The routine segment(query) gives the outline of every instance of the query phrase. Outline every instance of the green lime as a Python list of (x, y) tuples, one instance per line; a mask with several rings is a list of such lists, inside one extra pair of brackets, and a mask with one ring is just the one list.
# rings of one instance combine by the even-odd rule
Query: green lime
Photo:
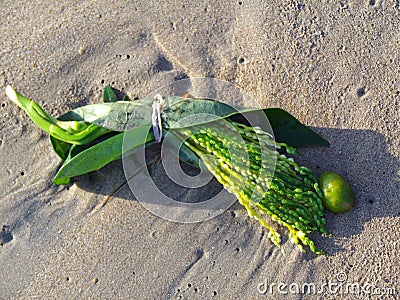
[(319, 178), (318, 182), (324, 196), (323, 199), (323, 204), (326, 208), (332, 212), (337, 213), (342, 213), (350, 211), (354, 206), (354, 197), (350, 186), (346, 180), (340, 175), (336, 173), (332, 172), (323, 172)]

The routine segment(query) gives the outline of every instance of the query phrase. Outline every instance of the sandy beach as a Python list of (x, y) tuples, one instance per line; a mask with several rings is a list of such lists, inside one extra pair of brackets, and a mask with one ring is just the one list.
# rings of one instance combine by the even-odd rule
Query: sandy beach
[[(367, 0), (318, 1), (147, 1), (17, 1), (3, 0), (0, 9), (0, 111), (0, 181), (0, 299), (398, 299), (400, 292), (400, 146), (400, 1)], [(245, 209), (237, 202), (218, 217), (199, 223), (177, 223), (155, 216), (137, 201), (128, 186), (124, 186), (102, 209), (98, 207), (125, 179), (121, 161), (116, 161), (96, 172), (75, 178), (69, 186), (57, 186), (50, 181), (62, 162), (51, 149), (48, 137), (23, 112), (6, 97), (5, 88), (9, 85), (40, 104), (51, 115), (58, 116), (76, 107), (101, 102), (103, 88), (108, 84), (135, 99), (142, 99), (161, 87), (178, 80), (209, 76), (232, 83), (247, 92), (260, 107), (282, 107), (330, 142), (330, 148), (301, 148), (298, 163), (310, 167), (317, 176), (324, 171), (336, 171), (348, 180), (355, 194), (356, 205), (350, 213), (341, 214), (327, 213), (327, 226), (330, 236), (311, 235), (317, 246), (328, 254), (318, 256), (307, 250), (304, 254), (287, 239), (286, 231), (281, 229), (284, 254), (268, 240), (266, 230), (256, 221), (249, 218)], [(186, 195), (195, 199), (200, 196), (195, 192)]]

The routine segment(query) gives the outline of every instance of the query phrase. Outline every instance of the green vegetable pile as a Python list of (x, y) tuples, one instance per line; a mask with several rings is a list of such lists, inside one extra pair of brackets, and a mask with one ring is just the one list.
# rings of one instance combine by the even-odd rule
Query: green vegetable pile
[[(218, 181), (230, 192), (234, 194), (250, 215), (269, 230), (269, 237), (276, 246), (280, 247), (280, 233), (266, 220), (270, 220), (288, 229), (291, 241), (302, 249), (304, 244), (317, 254), (323, 253), (307, 235), (312, 232), (327, 233), (323, 205), (324, 195), (310, 169), (298, 165), (291, 156), (297, 153), (295, 148), (309, 145), (328, 146), (328, 142), (305, 126), (284, 110), (278, 108), (237, 110), (226, 104), (210, 100), (175, 97), (164, 97), (169, 105), (161, 112), (162, 129), (171, 133), (183, 142), (183, 154), (180, 159), (193, 165), (198, 165), (200, 159)], [(9, 86), (5, 91), (12, 101), (26, 111), (35, 124), (48, 133), (54, 150), (64, 162), (53, 179), (54, 184), (69, 184), (71, 178), (97, 170), (109, 163), (122, 157), (124, 153), (155, 142), (152, 130), (152, 104), (155, 99), (145, 99), (141, 101), (130, 101), (126, 96), (122, 101), (118, 100), (112, 88), (107, 85), (103, 94), (104, 103), (94, 104), (77, 108), (57, 118), (51, 117), (35, 102), (26, 98)], [(275, 138), (260, 127), (250, 126), (245, 122), (238, 121), (235, 117), (249, 115), (259, 112), (267, 117), (274, 132)], [(189, 122), (181, 123), (182, 119), (203, 113), (212, 114), (214, 118), (189, 118)], [(124, 135), (127, 129), (134, 138), (124, 145)]]
[[(220, 183), (229, 191), (235, 194), (240, 203), (245, 207), (249, 215), (257, 220), (270, 231), (268, 236), (275, 245), (280, 247), (280, 234), (266, 222), (262, 215), (267, 215), (274, 222), (287, 227), (292, 242), (302, 248), (301, 244), (308, 245), (311, 250), (318, 254), (322, 253), (306, 235), (313, 231), (327, 233), (322, 202), (322, 194), (318, 186), (317, 180), (309, 168), (298, 166), (293, 159), (279, 153), (274, 149), (283, 150), (289, 154), (296, 154), (296, 149), (283, 143), (275, 143), (271, 136), (259, 128), (254, 128), (235, 122), (215, 121), (206, 125), (182, 129), (175, 134), (180, 135), (190, 149), (197, 154)], [(276, 158), (276, 165), (271, 161), (271, 157)], [(273, 173), (273, 167), (275, 171), (273, 178), (268, 175)], [(240, 138), (234, 135), (239, 132)]]

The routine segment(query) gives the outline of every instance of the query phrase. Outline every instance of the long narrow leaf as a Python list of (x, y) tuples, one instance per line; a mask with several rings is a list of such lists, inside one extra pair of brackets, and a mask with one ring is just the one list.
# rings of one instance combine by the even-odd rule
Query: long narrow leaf
[(131, 151), (154, 139), (154, 137), (149, 132), (150, 126), (144, 126), (142, 127), (138, 127), (129, 132), (129, 139), (128, 143), (123, 144), (125, 133), (120, 133), (97, 144), (82, 151), (78, 150), (75, 150), (75, 147), (71, 147), (70, 154), (52, 181), (56, 184), (67, 184), (70, 182), (70, 178), (76, 176), (88, 173), (99, 169), (113, 161), (121, 158), (123, 151)]

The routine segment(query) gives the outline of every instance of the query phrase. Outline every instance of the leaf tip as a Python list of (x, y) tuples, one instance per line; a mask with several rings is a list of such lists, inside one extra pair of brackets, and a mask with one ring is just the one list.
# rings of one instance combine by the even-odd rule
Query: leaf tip
[(60, 177), (62, 178), (55, 176), (57, 177), (53, 178), (52, 182), (57, 185), (66, 185), (70, 183), (70, 177)]

